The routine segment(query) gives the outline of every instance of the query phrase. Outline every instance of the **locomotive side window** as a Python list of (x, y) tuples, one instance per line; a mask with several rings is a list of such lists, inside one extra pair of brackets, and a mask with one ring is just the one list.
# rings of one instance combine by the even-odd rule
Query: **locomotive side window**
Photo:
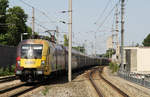
[(50, 53), (50, 46), (48, 49), (48, 56)]
[(50, 46), (49, 49), (49, 55), (51, 51), (50, 50)]
[(42, 55), (42, 53), (43, 45), (37, 44), (24, 44), (26, 45), (22, 45), (21, 50), (21, 58), (30, 59), (40, 59)]

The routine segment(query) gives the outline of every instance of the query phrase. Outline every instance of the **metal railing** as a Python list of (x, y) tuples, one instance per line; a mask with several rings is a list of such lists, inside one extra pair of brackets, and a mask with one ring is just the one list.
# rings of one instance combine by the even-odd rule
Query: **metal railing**
[(137, 84), (145, 87), (150, 89), (150, 76), (145, 75), (141, 74), (136, 74), (125, 72), (118, 72), (118, 74), (120, 77), (125, 79), (129, 81)]

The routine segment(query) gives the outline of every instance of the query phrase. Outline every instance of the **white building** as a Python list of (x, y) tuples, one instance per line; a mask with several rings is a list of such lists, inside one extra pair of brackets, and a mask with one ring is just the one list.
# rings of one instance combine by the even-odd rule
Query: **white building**
[(114, 48), (113, 47), (113, 40), (112, 36), (109, 36), (107, 40), (107, 50), (110, 49)]
[(147, 73), (149, 72), (150, 74), (150, 47), (124, 47), (124, 65), (125, 63), (124, 68), (126, 71), (135, 72), (139, 72), (143, 73), (143, 72)]

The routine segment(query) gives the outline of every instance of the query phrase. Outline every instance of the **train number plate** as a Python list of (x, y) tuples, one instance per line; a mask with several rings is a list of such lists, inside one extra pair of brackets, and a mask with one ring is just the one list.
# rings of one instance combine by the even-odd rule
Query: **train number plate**
[(35, 62), (33, 61), (26, 61), (25, 64), (35, 64)]

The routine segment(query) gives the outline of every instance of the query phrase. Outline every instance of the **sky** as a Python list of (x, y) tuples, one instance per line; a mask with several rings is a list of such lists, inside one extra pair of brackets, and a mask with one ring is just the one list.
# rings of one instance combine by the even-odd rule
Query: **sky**
[[(74, 46), (78, 45), (82, 46), (84, 45), (88, 54), (93, 54), (95, 51), (100, 54), (101, 53), (105, 53), (106, 49), (106, 41), (111, 34), (113, 33), (111, 31), (114, 24), (115, 27), (115, 22), (114, 18), (115, 10), (111, 11), (119, 0), (73, 0), (73, 44)], [(49, 35), (44, 33), (44, 31), (49, 30), (56, 29), (56, 26), (60, 27), (59, 28), (59, 42), (62, 43), (63, 39), (63, 35), (66, 34), (68, 35), (68, 13), (62, 13), (62, 11), (67, 11), (68, 9), (68, 1), (70, 0), (9, 0), (10, 4), (9, 3), (10, 7), (16, 6), (20, 6), (24, 9), (26, 14), (28, 14), (28, 20), (27, 24), (31, 27), (32, 13), (32, 7), (28, 6), (21, 1), (23, 1), (29, 4), (35, 8), (35, 20), (36, 24), (35, 27), (35, 31), (41, 33), (39, 34)], [(142, 42), (146, 36), (150, 33), (150, 21), (149, 16), (150, 18), (150, 13), (148, 12), (150, 8), (150, 0), (126, 0), (125, 5), (125, 45), (132, 45), (137, 43), (142, 44)], [(60, 21), (64, 21), (67, 23), (65, 24), (61, 23)], [(119, 15), (119, 25), (120, 25), (120, 14)], [(120, 12), (120, 6), (118, 6), (119, 12)], [(120, 30), (120, 26), (119, 26), (119, 30)], [(120, 37), (120, 33), (119, 31), (119, 35)], [(105, 11), (103, 10), (106, 9)]]

